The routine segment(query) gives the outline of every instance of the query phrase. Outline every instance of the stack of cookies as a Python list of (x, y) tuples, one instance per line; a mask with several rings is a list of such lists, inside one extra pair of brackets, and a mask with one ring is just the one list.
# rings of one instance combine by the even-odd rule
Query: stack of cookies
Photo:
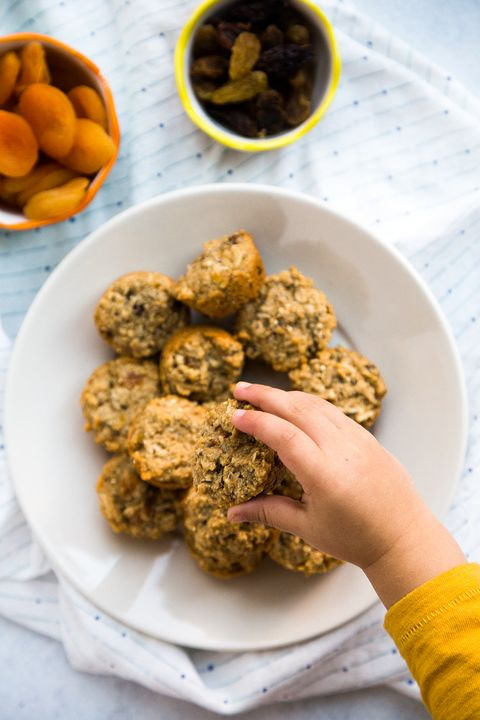
[[(337, 318), (326, 296), (294, 267), (266, 278), (263, 262), (251, 236), (243, 230), (205, 243), (203, 251), (177, 281), (157, 272), (132, 272), (117, 279), (100, 298), (93, 318), (101, 336), (119, 356), (95, 369), (80, 396), (86, 429), (113, 456), (105, 465), (96, 486), (101, 510), (113, 530), (134, 537), (156, 540), (182, 526), (184, 538), (193, 557), (204, 571), (223, 579), (253, 571), (266, 554), (283, 567), (309, 575), (330, 570), (339, 562), (308, 545), (299, 538), (256, 524), (228, 522), (227, 508), (266, 492), (284, 494), (301, 501), (302, 489), (271, 449), (234, 428), (230, 417), (239, 403), (232, 399), (232, 387), (240, 379), (246, 358), (258, 358), (279, 372), (288, 372), (292, 387), (321, 395), (368, 428), (377, 417), (386, 388), (376, 366), (357, 352), (341, 347), (327, 348)], [(235, 314), (232, 334), (211, 322)], [(210, 319), (204, 324), (191, 324), (191, 309)]]

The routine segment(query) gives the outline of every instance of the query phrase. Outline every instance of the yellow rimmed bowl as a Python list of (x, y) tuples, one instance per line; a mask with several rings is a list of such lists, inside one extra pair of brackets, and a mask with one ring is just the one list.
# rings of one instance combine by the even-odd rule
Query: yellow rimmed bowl
[(43, 44), (54, 85), (66, 92), (76, 85), (88, 85), (97, 91), (102, 99), (106, 110), (107, 120), (107, 130), (114, 143), (115, 151), (109, 160), (91, 179), (84, 197), (74, 210), (43, 220), (28, 220), (21, 211), (0, 201), (0, 229), (15, 230), (27, 230), (63, 221), (80, 212), (91, 202), (109, 174), (117, 158), (120, 142), (120, 130), (112, 92), (108, 83), (98, 67), (86, 56), (74, 48), (51, 36), (29, 32), (0, 37), (0, 56), (11, 50), (19, 51), (24, 45), (31, 41), (37, 41)]
[(240, 151), (253, 152), (278, 149), (287, 146), (302, 137), (314, 127), (324, 115), (332, 101), (338, 85), (341, 71), (341, 59), (338, 44), (331, 23), (325, 14), (313, 0), (290, 0), (289, 5), (303, 16), (312, 33), (312, 43), (317, 63), (312, 100), (313, 111), (305, 121), (296, 127), (268, 137), (260, 138), (248, 138), (232, 131), (211, 117), (196, 96), (190, 78), (193, 40), (198, 27), (207, 22), (209, 17), (221, 12), (233, 4), (232, 0), (205, 0), (196, 9), (185, 24), (178, 39), (175, 52), (175, 74), (178, 91), (183, 105), (190, 118), (200, 129), (223, 145)]

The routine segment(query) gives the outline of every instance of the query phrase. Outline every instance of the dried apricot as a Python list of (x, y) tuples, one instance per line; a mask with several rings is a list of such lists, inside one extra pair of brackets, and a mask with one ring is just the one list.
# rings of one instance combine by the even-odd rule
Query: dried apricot
[(55, 163), (40, 166), (29, 174), (34, 175), (38, 169), (36, 176), (28, 186), (17, 195), (16, 200), (16, 204), (23, 207), (30, 199), (34, 195), (40, 192), (56, 188), (77, 177), (77, 173), (69, 168), (63, 167)]
[(20, 60), (16, 52), (10, 51), (0, 57), (0, 106), (8, 102), (13, 92), (21, 66)]
[(191, 71), (191, 77), (194, 79), (211, 79), (209, 80), (221, 79), (227, 75), (228, 65), (228, 61), (226, 58), (219, 56), (213, 55), (199, 58), (192, 63)]
[(195, 58), (203, 55), (214, 55), (218, 50), (217, 30), (212, 24), (206, 24), (200, 27), (199, 27), (195, 35), (193, 43), (193, 52)]
[(20, 73), (15, 90), (17, 94), (21, 94), (29, 85), (39, 83), (50, 84), (51, 78), (43, 46), (38, 41), (32, 41), (23, 46), (21, 53), (21, 68)]
[(8, 197), (12, 202), (16, 202), (16, 196), (29, 188), (50, 171), (52, 167), (61, 167), (54, 163), (50, 163), (45, 165), (39, 165), (33, 168), (28, 174), (18, 177), (13, 177), (3, 178), (1, 185), (2, 193)]
[(113, 141), (100, 125), (88, 119), (76, 119), (74, 139), (70, 152), (61, 159), (62, 164), (80, 173), (89, 175), (95, 173), (108, 162), (115, 150), (115, 146)]
[(37, 161), (38, 155), (38, 145), (34, 135), (29, 125), (25, 119), (14, 113), (0, 110), (0, 173), (8, 177), (19, 177), (28, 174)]
[(80, 203), (84, 196), (89, 182), (88, 178), (76, 178), (57, 188), (43, 191), (32, 196), (23, 209), (24, 214), (28, 219), (35, 220), (41, 220), (50, 219), (62, 215), (73, 212)]
[(229, 75), (231, 80), (237, 80), (247, 75), (255, 65), (260, 55), (261, 45), (257, 36), (252, 33), (246, 32), (241, 32), (233, 43), (229, 66)]
[(72, 147), (74, 136), (76, 119), (73, 107), (67, 96), (58, 88), (42, 83), (36, 83), (28, 86), (21, 95), (19, 103), (19, 112), (30, 124), (37, 139), (40, 149), (53, 158), (58, 159), (66, 155)]
[(98, 92), (89, 86), (81, 85), (75, 87), (68, 92), (67, 96), (74, 108), (75, 113), (78, 118), (87, 118), (101, 125), (104, 130), (107, 130), (107, 117), (104, 104)]
[(264, 72), (254, 71), (237, 80), (231, 81), (217, 89), (213, 94), (211, 100), (214, 104), (221, 105), (229, 103), (236, 103), (251, 99), (268, 88), (268, 80), (267, 76)]

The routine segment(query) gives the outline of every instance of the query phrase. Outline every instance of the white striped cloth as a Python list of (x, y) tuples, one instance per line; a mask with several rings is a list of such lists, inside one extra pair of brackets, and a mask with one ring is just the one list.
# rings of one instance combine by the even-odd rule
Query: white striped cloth
[[(80, 49), (98, 63), (111, 82), (119, 111), (123, 138), (119, 162), (90, 208), (67, 223), (19, 234), (0, 232), (0, 408), (11, 342), (34, 295), (57, 263), (89, 232), (126, 206), (171, 189), (206, 182), (265, 182), (310, 193), (329, 206), (340, 209), (388, 242), (397, 244), (430, 285), (453, 328), (463, 360), (470, 399), (470, 436), (465, 468), (447, 523), (472, 560), (480, 560), (480, 460), (479, 433), (480, 389), (478, 368), (480, 353), (479, 271), (480, 263), (480, 105), (445, 72), (431, 64), (341, 0), (321, 2), (334, 23), (344, 59), (341, 86), (330, 110), (319, 126), (297, 144), (275, 153), (252, 156), (225, 150), (196, 129), (185, 116), (175, 90), (171, 59), (179, 29), (195, 3), (176, 0), (8, 0), (0, 6), (0, 26), (4, 33), (31, 30), (52, 34)], [(322, 637), (278, 650), (253, 653), (219, 653), (189, 650), (151, 639), (125, 627), (99, 611), (51, 571), (20, 513), (7, 472), (0, 426), (0, 614), (62, 642), (72, 665), (80, 670), (121, 676), (138, 682), (158, 692), (185, 699), (228, 715), (261, 704), (385, 683), (418, 697), (418, 692), (394, 646), (382, 628), (383, 610), (378, 604), (361, 617)]]

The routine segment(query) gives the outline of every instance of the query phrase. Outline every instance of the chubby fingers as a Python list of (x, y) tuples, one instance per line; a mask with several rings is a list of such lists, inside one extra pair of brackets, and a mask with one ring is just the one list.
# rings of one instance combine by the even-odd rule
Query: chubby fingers
[(317, 396), (297, 391), (286, 391), (259, 384), (250, 384), (241, 382), (236, 385), (234, 393), (236, 399), (247, 401), (264, 411), (278, 416), (295, 425), (316, 442), (320, 443), (326, 432), (341, 427), (345, 420), (344, 414), (330, 403)]
[(270, 495), (272, 496), (260, 496), (240, 505), (229, 508), (228, 513), (228, 519), (232, 522), (257, 522), (289, 532), (293, 534), (301, 534), (305, 529), (307, 520), (305, 507), (301, 503), (283, 496)]
[(321, 452), (313, 440), (297, 427), (288, 421), (267, 412), (252, 410), (239, 409), (233, 413), (232, 422), (237, 429), (253, 436), (264, 443), (277, 452), (281, 460), (293, 474), (301, 477), (314, 475), (316, 468), (318, 472), (318, 457)]

